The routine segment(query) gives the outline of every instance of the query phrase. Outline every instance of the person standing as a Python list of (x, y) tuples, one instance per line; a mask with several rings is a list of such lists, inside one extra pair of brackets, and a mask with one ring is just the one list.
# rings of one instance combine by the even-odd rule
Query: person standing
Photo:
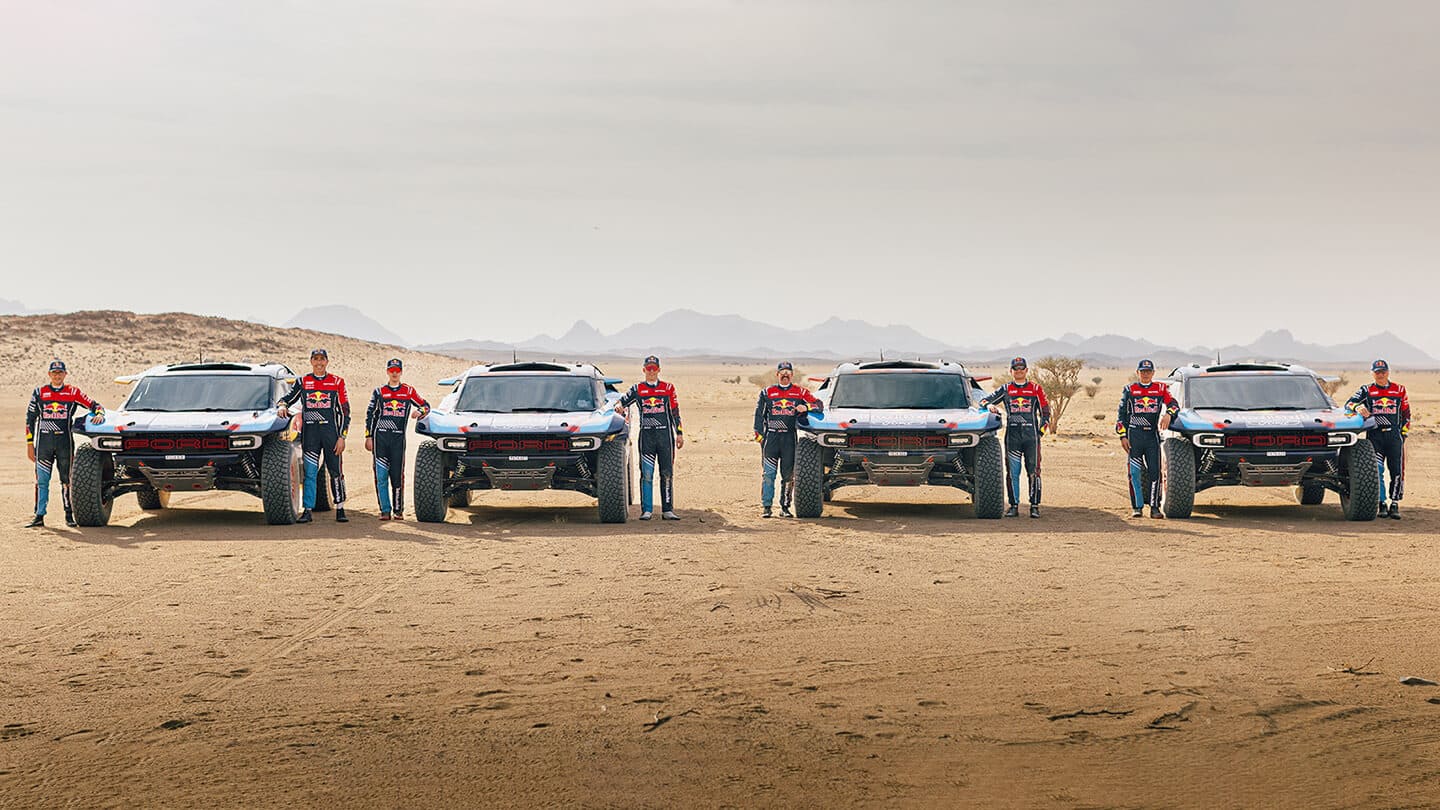
[(760, 391), (753, 422), (754, 439), (762, 444), (762, 518), (771, 518), (774, 500), (776, 472), (781, 476), (780, 511), (781, 517), (793, 517), (790, 507), (793, 494), (793, 476), (798, 421), (811, 412), (820, 414), (822, 405), (806, 388), (793, 384), (793, 364), (784, 360), (776, 366), (777, 384)]
[(1040, 439), (1049, 423), (1050, 407), (1041, 386), (1028, 380), (1028, 364), (1025, 358), (1017, 357), (1011, 360), (1012, 382), (1000, 387), (981, 400), (981, 404), (999, 415), (1003, 403), (1006, 422), (1005, 436), (1008, 465), (1007, 490), (1009, 504), (1005, 517), (1019, 516), (1019, 485), (1022, 463), (1028, 478), (1030, 518), (1039, 518), (1041, 497), (1041, 450)]
[(638, 444), (640, 453), (641, 487), (641, 520), (653, 519), (653, 487), (658, 467), (663, 520), (681, 520), (674, 510), (673, 485), (675, 451), (684, 446), (683, 428), (674, 384), (659, 380), (660, 362), (658, 356), (650, 355), (643, 362), (644, 381), (631, 387), (616, 404), (616, 409), (628, 418), (628, 407), (638, 405), (640, 420)]
[[(1168, 429), (1172, 418), (1179, 410), (1177, 402), (1166, 385), (1154, 381), (1155, 367), (1151, 359), (1143, 359), (1137, 366), (1138, 382), (1131, 382), (1122, 392), (1115, 429), (1128, 456), (1132, 517), (1142, 517), (1145, 503), (1149, 502), (1151, 518), (1164, 518), (1160, 508), (1161, 446), (1159, 432)], [(1143, 483), (1147, 473), (1149, 477), (1148, 494)]]
[(74, 453), (73, 430), (74, 414), (78, 408), (88, 409), (92, 423), (100, 423), (104, 418), (104, 408), (73, 385), (66, 385), (67, 371), (65, 363), (57, 358), (50, 362), (48, 368), (49, 383), (35, 388), (27, 408), (26, 421), (27, 457), (36, 464), (35, 514), (26, 527), (42, 527), (47, 510), (52, 473), (58, 471), (66, 526), (76, 527), (70, 497), (70, 470)]
[(341, 455), (344, 451), (351, 415), (351, 411), (344, 379), (328, 373), (328, 351), (318, 347), (311, 352), (312, 373), (300, 378), (278, 404), (278, 413), (283, 419), (290, 415), (289, 407), (303, 398), (301, 433), (305, 479), (302, 513), (297, 522), (306, 523), (313, 521), (312, 513), (316, 500), (316, 488), (319, 466), (323, 460), (327, 468), (336, 522), (348, 522), (344, 508), (345, 492)]
[(365, 426), (365, 449), (372, 452), (376, 489), (381, 521), (403, 520), (404, 490), (404, 470), (409, 419), (419, 419), (429, 412), (429, 405), (412, 386), (401, 382), (403, 363), (399, 358), (392, 358), (386, 363), (387, 383), (374, 389), (367, 408)]
[[(1346, 410), (1375, 420), (1374, 427), (1366, 432), (1375, 449), (1381, 484), (1379, 496), (1377, 515), (1400, 520), (1399, 502), (1404, 495), (1404, 447), (1411, 421), (1411, 412), (1405, 387), (1390, 380), (1388, 363), (1381, 358), (1372, 363), (1373, 382), (1360, 388), (1346, 403)], [(1384, 483), (1387, 466), (1390, 478), (1388, 511), (1386, 506), (1387, 492)]]

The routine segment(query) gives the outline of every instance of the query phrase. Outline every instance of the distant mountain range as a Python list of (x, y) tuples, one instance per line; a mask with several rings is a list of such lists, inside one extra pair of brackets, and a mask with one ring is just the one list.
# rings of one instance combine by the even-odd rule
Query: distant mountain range
[(282, 326), (289, 328), (299, 328), (336, 334), (377, 343), (399, 346), (409, 345), (405, 340), (362, 312), (352, 307), (341, 305), (328, 305), (303, 309)]
[(1071, 333), (1058, 338), (1001, 347), (954, 346), (926, 336), (907, 326), (878, 326), (864, 321), (833, 318), (808, 329), (788, 329), (732, 315), (708, 315), (688, 310), (675, 310), (607, 335), (581, 320), (559, 338), (543, 335), (517, 343), (471, 340), (421, 346), (415, 348), (480, 360), (500, 359), (511, 352), (572, 357), (656, 354), (673, 357), (712, 357), (771, 358), (781, 356), (833, 359), (876, 358), (882, 351), (888, 356), (946, 356), (978, 365), (1004, 363), (1016, 355), (1036, 359), (1049, 354), (1082, 357), (1090, 366), (1123, 367), (1147, 356), (1161, 366), (1213, 361), (1217, 355), (1225, 360), (1280, 360), (1322, 365), (1360, 365), (1382, 356), (1397, 366), (1412, 368), (1440, 368), (1440, 361), (1387, 331), (1358, 342), (1331, 346), (1299, 342), (1286, 330), (1267, 331), (1251, 344), (1183, 349), (1114, 334), (1086, 337)]
[(0, 299), (0, 315), (33, 315), (54, 313), (56, 310), (46, 309), (30, 309), (23, 303), (19, 301), (6, 299)]

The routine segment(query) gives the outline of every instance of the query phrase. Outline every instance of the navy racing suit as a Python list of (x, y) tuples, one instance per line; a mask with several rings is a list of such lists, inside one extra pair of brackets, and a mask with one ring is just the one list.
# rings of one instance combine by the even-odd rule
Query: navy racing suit
[(654, 385), (643, 381), (632, 387), (617, 403), (617, 410), (638, 405), (640, 416), (638, 443), (640, 455), (641, 487), (640, 491), (642, 512), (653, 512), (653, 485), (658, 467), (662, 510), (669, 513), (674, 509), (673, 490), (675, 437), (684, 436), (675, 385), (658, 379)]
[[(1130, 447), (1128, 456), (1131, 502), (1134, 509), (1139, 510), (1147, 503), (1154, 508), (1160, 508), (1161, 446), (1159, 434), (1159, 424), (1162, 414), (1169, 414), (1172, 418), (1179, 412), (1178, 404), (1166, 385), (1153, 381), (1148, 385), (1137, 382), (1129, 384), (1123, 391), (1117, 414), (1116, 434), (1129, 440)], [(1148, 474), (1148, 488), (1144, 485)]]
[(1015, 506), (1019, 503), (1019, 484), (1022, 462), (1029, 481), (1029, 505), (1038, 506), (1041, 501), (1041, 453), (1040, 436), (1049, 423), (1050, 406), (1040, 385), (1028, 380), (1023, 384), (1012, 382), (998, 388), (979, 402), (984, 407), (1003, 403), (1006, 415), (1007, 493), (1010, 505)]
[(279, 403), (288, 407), (303, 398), (301, 440), (304, 457), (305, 484), (303, 505), (306, 510), (314, 509), (319, 466), (323, 460), (328, 471), (332, 503), (337, 508), (342, 506), (345, 500), (345, 489), (341, 457), (336, 451), (337, 442), (347, 436), (351, 415), (350, 406), (344, 380), (333, 373), (318, 377), (312, 373), (301, 377)]
[(821, 415), (822, 404), (806, 388), (793, 384), (786, 386), (774, 385), (760, 391), (753, 422), (754, 431), (762, 437), (762, 505), (767, 511), (773, 506), (775, 491), (775, 476), (778, 471), (782, 481), (780, 500), (782, 510), (789, 510), (793, 494), (793, 475), (798, 420), (810, 412)]
[(366, 412), (365, 429), (366, 438), (373, 440), (373, 463), (378, 504), (382, 514), (402, 515), (404, 510), (404, 471), (409, 417), (416, 408), (421, 417), (429, 411), (429, 405), (412, 386), (404, 383), (392, 387), (388, 383), (373, 390)]
[(92, 416), (103, 416), (104, 408), (73, 385), (66, 385), (56, 388), (47, 383), (33, 390), (26, 414), (26, 442), (34, 445), (36, 456), (35, 515), (44, 517), (47, 510), (52, 472), (59, 472), (63, 507), (67, 516), (71, 514), (70, 487), (70, 471), (74, 453), (73, 421), (76, 410), (84, 407)]

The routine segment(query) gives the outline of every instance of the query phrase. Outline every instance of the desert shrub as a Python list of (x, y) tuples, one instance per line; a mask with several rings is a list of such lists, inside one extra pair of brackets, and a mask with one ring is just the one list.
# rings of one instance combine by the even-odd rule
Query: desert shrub
[(1084, 391), (1088, 398), (1094, 399), (1100, 388), (1098, 384), (1088, 384), (1084, 386)]
[(1071, 399), (1080, 389), (1079, 374), (1085, 363), (1081, 358), (1058, 356), (1045, 356), (1035, 364), (1039, 371), (1037, 381), (1044, 390), (1051, 406), (1050, 429), (1052, 433), (1057, 433), (1061, 419)]

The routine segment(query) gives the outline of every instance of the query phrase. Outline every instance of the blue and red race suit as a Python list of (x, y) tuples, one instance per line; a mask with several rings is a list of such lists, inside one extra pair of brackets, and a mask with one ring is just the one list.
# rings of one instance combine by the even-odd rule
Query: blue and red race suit
[(1386, 489), (1383, 485), (1386, 467), (1390, 473), (1389, 497), (1397, 502), (1403, 499), (1405, 462), (1404, 445), (1411, 423), (1411, 412), (1405, 387), (1392, 381), (1385, 386), (1373, 384), (1362, 386), (1345, 404), (1346, 411), (1353, 413), (1361, 404), (1368, 408), (1376, 425), (1366, 433), (1375, 449), (1381, 479), (1380, 503), (1386, 502)]
[[(1153, 381), (1148, 385), (1138, 382), (1131, 383), (1123, 391), (1117, 414), (1116, 434), (1129, 439), (1128, 459), (1131, 500), (1134, 509), (1141, 509), (1147, 501), (1153, 508), (1160, 505), (1161, 457), (1159, 424), (1163, 413), (1173, 417), (1179, 412), (1178, 404), (1166, 385)], [(1147, 473), (1149, 480), (1148, 495), (1144, 483)]]
[(1011, 381), (980, 400), (980, 404), (985, 407), (1003, 403), (1006, 416), (1007, 482), (1007, 496), (1012, 507), (1019, 504), (1018, 490), (1022, 464), (1027, 475), (1029, 486), (1029, 502), (1033, 507), (1041, 503), (1041, 453), (1040, 436), (1048, 425), (1050, 417), (1050, 407), (1041, 386), (1029, 380), (1022, 384)]
[(673, 384), (658, 379), (654, 384), (643, 381), (632, 387), (617, 403), (617, 409), (624, 409), (634, 405), (638, 406), (640, 417), (638, 441), (641, 467), (641, 512), (652, 512), (654, 480), (658, 467), (662, 508), (666, 512), (674, 511), (673, 482), (675, 436), (684, 436), (677, 395)]
[(341, 456), (335, 451), (338, 441), (347, 435), (350, 422), (350, 407), (344, 379), (330, 373), (320, 378), (312, 373), (301, 377), (279, 403), (288, 407), (303, 398), (301, 434), (305, 473), (304, 509), (313, 509), (316, 501), (316, 486), (319, 466), (323, 458), (329, 474), (332, 503), (338, 508), (346, 500)]
[(793, 474), (798, 420), (811, 411), (820, 416), (822, 405), (808, 389), (792, 383), (788, 386), (773, 385), (761, 391), (758, 399), (753, 422), (754, 431), (762, 438), (762, 504), (768, 511), (774, 502), (775, 477), (778, 470), (782, 481), (781, 508), (788, 511), (793, 495)]
[(46, 515), (52, 472), (58, 472), (61, 485), (62, 503), (67, 516), (72, 511), (69, 492), (71, 464), (74, 452), (73, 421), (76, 412), (80, 407), (88, 410), (92, 417), (104, 414), (104, 408), (73, 385), (64, 385), (58, 388), (47, 384), (34, 389), (26, 413), (26, 443), (34, 446), (36, 455), (35, 515), (42, 516)]
[(382, 514), (403, 514), (404, 496), (403, 492), (408, 423), (413, 409), (417, 409), (420, 417), (429, 411), (429, 405), (412, 386), (404, 383), (392, 387), (388, 383), (373, 390), (366, 412), (365, 437), (373, 440), (373, 464), (378, 504)]

